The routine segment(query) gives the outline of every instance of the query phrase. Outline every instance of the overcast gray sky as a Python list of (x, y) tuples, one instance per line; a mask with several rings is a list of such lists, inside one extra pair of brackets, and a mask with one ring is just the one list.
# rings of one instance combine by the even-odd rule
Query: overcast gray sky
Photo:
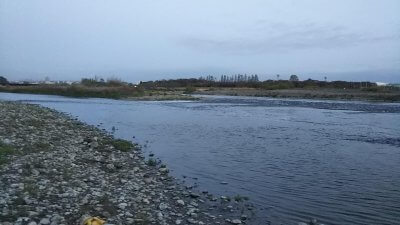
[(400, 0), (219, 0), (80, 0), (0, 0), (0, 74), (11, 80), (28, 79), (43, 79), (47, 76), (54, 80), (77, 80), (81, 78), (95, 75), (106, 77), (114, 76), (130, 81), (161, 79), (242, 73), (252, 74), (257, 73), (262, 79), (275, 78), (275, 74), (281, 74), (281, 78), (288, 78), (290, 74), (298, 74), (301, 79), (313, 78), (322, 80), (325, 75), (330, 79), (365, 80), (393, 82), (400, 82)]

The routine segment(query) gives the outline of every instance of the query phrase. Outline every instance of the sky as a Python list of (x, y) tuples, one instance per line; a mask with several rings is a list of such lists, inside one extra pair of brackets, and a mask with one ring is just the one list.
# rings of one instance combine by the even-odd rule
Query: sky
[(79, 80), (83, 77), (99, 76), (104, 78), (115, 77), (131, 82), (151, 80), (196, 77), (210, 75), (257, 74), (262, 79), (275, 79), (278, 73), (283, 80), (293, 74), (297, 74), (301, 80), (310, 78), (323, 80), (326, 75), (329, 80), (341, 80), (395, 82), (400, 82), (400, 0), (394, 0), (236, 0), (60, 0), (0, 0), (0, 75), (10, 80), (43, 80), (46, 76), (53, 80)]

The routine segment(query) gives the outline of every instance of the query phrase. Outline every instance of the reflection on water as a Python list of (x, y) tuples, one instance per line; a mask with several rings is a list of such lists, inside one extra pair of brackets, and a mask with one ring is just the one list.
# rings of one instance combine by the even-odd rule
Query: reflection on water
[[(116, 129), (115, 136), (146, 144), (145, 151), (154, 153), (172, 169), (172, 174), (178, 177), (186, 176), (186, 182), (198, 184), (201, 190), (206, 189), (214, 194), (227, 195), (239, 194), (248, 197), (260, 209), (257, 214), (260, 224), (270, 221), (274, 224), (295, 224), (300, 221), (306, 221), (314, 217), (327, 224), (395, 224), (400, 217), (400, 104), (301, 100), (285, 100), (262, 98), (236, 97), (208, 97), (198, 102), (135, 102), (100, 99), (76, 99), (61, 97), (12, 94), (0, 93), (0, 99), (20, 100), (45, 106), (69, 113), (90, 124), (109, 130), (115, 125)], [(229, 183), (224, 186), (221, 182)]]

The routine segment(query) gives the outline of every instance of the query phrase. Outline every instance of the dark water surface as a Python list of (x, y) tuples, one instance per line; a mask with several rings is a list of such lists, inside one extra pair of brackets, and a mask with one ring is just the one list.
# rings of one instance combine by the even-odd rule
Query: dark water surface
[[(0, 93), (0, 99), (13, 100), (20, 100), (49, 107), (76, 116), (82, 121), (110, 130), (114, 125), (117, 129), (114, 136), (136, 141), (145, 146), (146, 153), (152, 152), (172, 169), (172, 174), (191, 183), (197, 183), (201, 190), (205, 189), (215, 194), (231, 196), (237, 194), (250, 197), (250, 201), (258, 207), (257, 224), (295, 224), (315, 217), (325, 224), (400, 224), (400, 104), (304, 100), (284, 100), (264, 98), (236, 97), (209, 97), (197, 102), (141, 102), (100, 99), (79, 99), (51, 96)], [(227, 182), (226, 186), (220, 182)]]

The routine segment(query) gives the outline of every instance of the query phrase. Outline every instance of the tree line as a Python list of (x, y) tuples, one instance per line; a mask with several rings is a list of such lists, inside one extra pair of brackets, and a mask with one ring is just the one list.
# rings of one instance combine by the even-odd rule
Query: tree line
[(216, 77), (212, 76), (201, 77), (197, 79), (195, 78), (181, 79), (158, 80), (154, 81), (140, 82), (139, 86), (146, 88), (161, 88), (159, 87), (170, 88), (195, 87), (245, 87), (252, 88), (275, 89), (307, 88), (331, 88), (352, 89), (356, 89), (377, 87), (377, 83), (367, 82), (329, 81), (323, 81), (308, 79), (309, 80), (300, 81), (297, 75), (292, 75), (289, 80), (271, 80), (259, 81), (258, 76), (254, 75), (249, 76), (243, 75), (238, 75), (228, 76), (222, 75), (220, 79), (216, 79)]
[(257, 74), (251, 75), (248, 76), (247, 74), (243, 75), (241, 74), (238, 74), (229, 76), (225, 75), (221, 75), (219, 80), (215, 77), (211, 75), (204, 77), (200, 76), (199, 80), (203, 80), (216, 82), (227, 83), (249, 82), (259, 82), (259, 79)]

